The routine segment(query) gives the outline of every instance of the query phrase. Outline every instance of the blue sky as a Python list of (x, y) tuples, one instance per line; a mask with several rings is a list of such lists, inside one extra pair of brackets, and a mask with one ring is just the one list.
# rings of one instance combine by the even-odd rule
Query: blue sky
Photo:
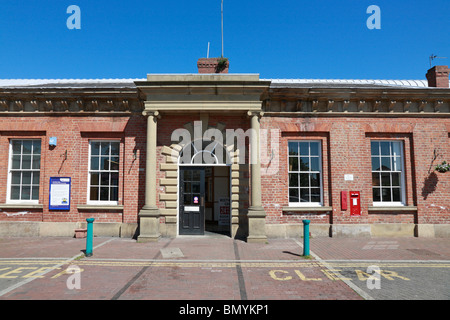
[[(449, 58), (435, 60), (436, 64), (450, 65), (450, 0), (417, 1), (357, 0), (304, 0), (252, 1), (224, 0), (224, 55), (230, 59), (230, 73), (259, 73), (261, 78), (396, 79), (424, 79), (429, 65), (429, 55), (434, 54)], [(201, 57), (206, 57), (209, 41), (211, 57), (221, 56), (220, 0), (164, 1), (140, 0), (119, 1), (115, 0), (1, 0), (0, 7), (0, 78), (145, 78), (147, 73), (197, 73), (196, 61)], [(368, 30), (366, 22), (371, 15), (365, 12), (370, 5), (377, 5), (381, 10), (381, 29)], [(81, 29), (68, 29), (66, 23), (71, 14), (66, 13), (69, 5), (77, 5), (81, 11)]]

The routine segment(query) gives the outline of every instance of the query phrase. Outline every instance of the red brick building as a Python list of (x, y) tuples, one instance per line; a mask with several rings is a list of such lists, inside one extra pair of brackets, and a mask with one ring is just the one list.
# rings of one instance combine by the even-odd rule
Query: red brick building
[(95, 235), (135, 237), (140, 241), (153, 241), (161, 237), (218, 232), (233, 237), (245, 237), (249, 241), (262, 241), (275, 237), (299, 237), (302, 233), (302, 219), (311, 220), (310, 232), (314, 236), (397, 236), (450, 237), (450, 172), (441, 172), (435, 168), (445, 161), (450, 162), (450, 94), (447, 66), (437, 66), (428, 71), (426, 80), (353, 80), (261, 79), (255, 74), (228, 74), (228, 62), (207, 61), (200, 59), (198, 75), (150, 75), (145, 79), (93, 80), (0, 80), (0, 236), (73, 236), (75, 229), (85, 226), (87, 217), (95, 218)]

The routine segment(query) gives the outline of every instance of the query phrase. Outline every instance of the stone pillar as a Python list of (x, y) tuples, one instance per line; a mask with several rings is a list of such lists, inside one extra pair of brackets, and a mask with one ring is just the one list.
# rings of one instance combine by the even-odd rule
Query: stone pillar
[(261, 112), (248, 112), (248, 114), (251, 118), (251, 127), (252, 131), (251, 142), (250, 167), (251, 173), (251, 205), (248, 212), (248, 233), (247, 242), (266, 242), (267, 240), (265, 225), (265, 220), (266, 214), (264, 208), (262, 207), (261, 192), (261, 175), (260, 152), (260, 117), (264, 114)]
[(157, 126), (157, 119), (159, 114), (158, 111), (150, 112), (143, 112), (147, 117), (147, 130), (146, 153), (146, 163), (145, 196), (145, 204), (139, 213), (140, 227), (140, 234), (138, 237), (138, 242), (147, 242), (158, 241), (160, 236), (159, 225), (160, 212), (156, 205), (156, 174), (157, 166), (156, 168)]

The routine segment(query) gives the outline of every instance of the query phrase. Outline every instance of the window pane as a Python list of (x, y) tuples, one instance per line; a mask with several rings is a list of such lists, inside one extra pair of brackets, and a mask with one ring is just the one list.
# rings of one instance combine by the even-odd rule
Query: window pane
[(12, 142), (12, 148), (13, 154), (21, 154), (22, 142), (21, 140), (17, 141), (17, 140), (13, 141)]
[(307, 157), (301, 157), (300, 160), (300, 171), (309, 171), (310, 166), (309, 162), (309, 158)]
[(114, 142), (112, 143), (111, 144), (111, 155), (114, 155), (118, 156), (119, 154), (120, 148), (120, 144), (118, 142)]
[(102, 142), (101, 145), (101, 155), (109, 155), (110, 153), (110, 143), (108, 142)]
[(118, 172), (119, 168), (119, 157), (111, 157), (111, 166), (110, 170), (117, 170)]
[(299, 199), (298, 188), (289, 188), (289, 202), (299, 202)]
[(100, 155), (100, 143), (98, 142), (91, 142), (91, 155)]
[(195, 170), (193, 171), (193, 175), (192, 177), (193, 181), (200, 181), (200, 170)]
[(320, 187), (320, 175), (317, 173), (311, 173), (310, 175), (310, 179), (311, 187)]
[(311, 188), (311, 202), (320, 202), (320, 189), (318, 188)]
[(20, 200), (20, 187), (18, 186), (12, 186), (11, 189), (11, 200)]
[(309, 198), (310, 190), (309, 188), (301, 188), (300, 191), (300, 201), (303, 202), (310, 202), (310, 196)]
[(309, 187), (310, 185), (309, 178), (309, 174), (305, 173), (301, 173), (303, 174), (300, 174), (300, 186), (303, 187)]
[(298, 164), (298, 158), (296, 157), (289, 157), (289, 171), (299, 171)]
[(309, 155), (309, 142), (301, 142), (299, 143), (300, 149), (300, 155)]
[(195, 193), (200, 193), (200, 183), (194, 182), (196, 183), (192, 183), (192, 192)]
[(390, 173), (381, 173), (381, 185), (384, 186), (391, 186), (390, 175)]
[(185, 181), (184, 186), (184, 188), (183, 192), (185, 193), (189, 193), (193, 192), (191, 190), (191, 185), (188, 181), (187, 184)]
[(379, 142), (371, 142), (371, 152), (372, 156), (377, 155), (379, 155), (379, 146), (380, 148)]
[(381, 157), (381, 167), (382, 171), (391, 171), (391, 164), (390, 162), (391, 158), (389, 157)]
[(11, 184), (20, 184), (21, 177), (21, 173), (19, 172), (13, 172), (11, 176)]
[(311, 142), (310, 144), (310, 148), (311, 156), (319, 156), (319, 142)]
[(381, 202), (380, 189), (380, 188), (373, 188), (373, 201), (379, 202), (380, 200)]
[(40, 179), (40, 172), (33, 172), (32, 184), (33, 183), (35, 185), (39, 185)]
[(117, 173), (111, 173), (111, 183), (110, 181), (111, 186), (118, 186), (119, 182), (119, 174)]
[(297, 173), (290, 173), (289, 176), (289, 187), (296, 187), (298, 186), (298, 182), (299, 174)]
[(31, 187), (29, 186), (22, 186), (22, 189), (21, 200), (30, 200), (31, 198)]
[(22, 158), (22, 169), (31, 169), (31, 156), (29, 155), (23, 155)]
[(390, 142), (380, 142), (381, 151), (381, 155), (384, 156), (390, 156)]
[(109, 187), (100, 187), (100, 200), (103, 201), (108, 201), (109, 199)]
[(376, 187), (379, 186), (380, 186), (380, 173), (376, 172), (374, 173), (372, 173), (372, 185)]
[(105, 157), (103, 155), (100, 159), (100, 170), (109, 170), (109, 166), (110, 160), (109, 162), (109, 157)]
[(296, 142), (289, 142), (288, 145), (289, 151), (289, 155), (297, 155), (299, 154), (298, 149), (298, 143)]
[(96, 186), (100, 185), (99, 184), (99, 173), (92, 173), (91, 176), (91, 185)]
[(23, 172), (22, 175), (22, 184), (29, 185), (31, 184), (31, 172), (27, 171), (29, 172)]
[(192, 204), (192, 198), (191, 194), (184, 194), (184, 205), (188, 205)]
[(391, 188), (382, 188), (382, 199), (383, 203), (385, 201), (390, 202), (391, 200)]
[(402, 171), (402, 164), (401, 157), (393, 157), (392, 159), (393, 163), (393, 167), (392, 170), (395, 171)]
[(118, 201), (118, 187), (111, 187), (110, 190), (110, 201)]
[(32, 141), (30, 140), (25, 140), (24, 139), (23, 144), (22, 154), (32, 154)]
[(37, 140), (33, 141), (33, 154), (36, 155), (40, 155), (41, 151), (41, 142), (40, 140)]
[(90, 190), (90, 200), (96, 201), (99, 200), (99, 187), (91, 187)]
[(100, 178), (100, 185), (105, 186), (109, 186), (110, 182), (110, 174), (108, 173), (101, 173)]
[(400, 156), (402, 155), (401, 150), (401, 142), (397, 141), (396, 142), (392, 142), (392, 155), (395, 156)]
[(401, 201), (400, 192), (400, 188), (393, 188), (392, 190), (392, 194), (393, 198), (392, 201), (396, 201), (399, 202)]
[(34, 155), (33, 158), (32, 170), (33, 169), (40, 169), (40, 156), (38, 156)]
[(99, 157), (94, 156), (92, 157), (91, 158), (91, 168), (89, 169), (94, 170), (99, 170)]
[(400, 173), (393, 173), (391, 174), (392, 176), (392, 186), (400, 186)]
[(377, 155), (377, 157), (372, 157), (372, 171), (380, 171), (380, 159)]
[(39, 187), (37, 186), (33, 186), (32, 189), (32, 200), (39, 200)]
[(192, 179), (192, 171), (190, 170), (185, 170), (184, 173), (184, 181), (191, 181)]
[(13, 155), (12, 164), (12, 169), (20, 169), (20, 165), (21, 157), (20, 155)]
[(319, 171), (319, 157), (311, 157), (310, 159), (311, 171)]

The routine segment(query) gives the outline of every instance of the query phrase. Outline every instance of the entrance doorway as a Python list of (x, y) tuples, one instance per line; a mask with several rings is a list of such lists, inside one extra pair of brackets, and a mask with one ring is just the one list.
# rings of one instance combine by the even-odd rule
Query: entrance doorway
[(203, 235), (207, 232), (231, 235), (231, 218), (230, 195), (230, 166), (180, 166), (179, 175), (179, 235)]

